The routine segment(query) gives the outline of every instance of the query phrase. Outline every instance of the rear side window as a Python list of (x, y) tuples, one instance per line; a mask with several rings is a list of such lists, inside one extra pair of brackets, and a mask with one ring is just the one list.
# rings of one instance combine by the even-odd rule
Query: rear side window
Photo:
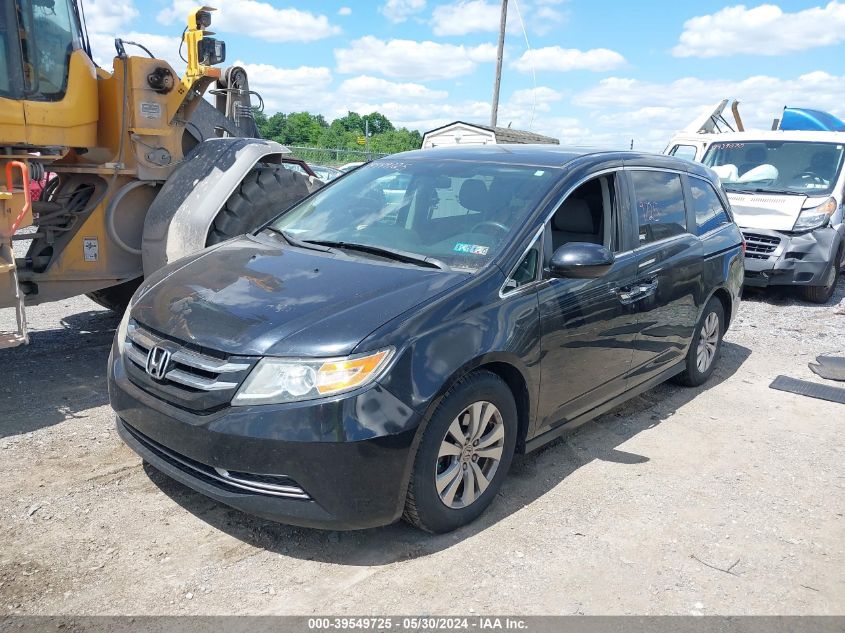
[(697, 178), (691, 177), (689, 178), (698, 235), (702, 235), (730, 222), (721, 200), (711, 184)]
[(687, 231), (683, 188), (679, 174), (658, 171), (640, 170), (632, 170), (630, 173), (634, 191), (639, 230), (639, 244), (642, 245), (682, 234)]

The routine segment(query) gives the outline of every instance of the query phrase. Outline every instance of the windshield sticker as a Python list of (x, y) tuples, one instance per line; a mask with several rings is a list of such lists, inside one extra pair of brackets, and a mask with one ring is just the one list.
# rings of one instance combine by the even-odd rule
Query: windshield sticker
[(545, 172), (544, 170), (538, 170), (534, 172), (534, 176), (537, 177), (543, 176)]
[(366, 163), (362, 166), (371, 169), (375, 168), (399, 171), (406, 169), (408, 167), (408, 163), (404, 161), (392, 160), (391, 161), (385, 160), (379, 160)]
[(489, 247), (485, 246), (463, 243), (456, 243), (453, 250), (456, 252), (463, 253), (478, 255), (482, 256), (487, 254), (489, 250)]

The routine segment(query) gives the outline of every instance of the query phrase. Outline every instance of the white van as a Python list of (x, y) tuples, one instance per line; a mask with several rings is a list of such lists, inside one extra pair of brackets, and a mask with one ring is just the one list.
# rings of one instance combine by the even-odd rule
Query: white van
[[(801, 286), (807, 299), (818, 304), (828, 301), (833, 293), (839, 273), (845, 264), (845, 226), (843, 200), (845, 196), (845, 171), (842, 166), (845, 155), (845, 131), (829, 131), (782, 129), (780, 123), (789, 121), (790, 126), (819, 128), (836, 119), (825, 113), (811, 111), (786, 112), (772, 131), (743, 131), (742, 122), (734, 105), (735, 124), (731, 126), (722, 114), (726, 104), (725, 99), (671, 140), (663, 153), (704, 163), (719, 175), (732, 206), (734, 217), (746, 240), (745, 269), (745, 284), (751, 286), (788, 285)], [(803, 116), (808, 112), (815, 116)]]

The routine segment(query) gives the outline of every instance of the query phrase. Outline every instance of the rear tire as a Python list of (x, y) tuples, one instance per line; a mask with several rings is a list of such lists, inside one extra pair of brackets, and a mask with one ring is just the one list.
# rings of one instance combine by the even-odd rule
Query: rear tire
[(519, 425), (515, 401), (507, 384), (497, 375), (488, 371), (479, 371), (468, 375), (450, 389), (439, 404), (421, 438), (410, 479), (403, 518), (423, 530), (434, 533), (449, 532), (471, 522), (484, 512), (494, 499), (509, 469), (514, 452)]
[(97, 304), (118, 314), (122, 314), (126, 309), (133, 294), (143, 281), (142, 276), (116, 285), (89, 293), (85, 295)]
[(322, 186), (319, 180), (313, 183), (306, 175), (286, 169), (279, 165), (268, 165), (260, 164), (248, 173), (238, 187), (232, 194), (213, 222), (207, 241), (207, 245), (215, 244), (239, 235), (253, 231), (307, 196), (312, 191)]
[(709, 379), (713, 372), (720, 356), (722, 341), (725, 329), (725, 319), (724, 308), (721, 301), (713, 296), (706, 305), (696, 328), (686, 359), (686, 366), (684, 371), (672, 380), (678, 384), (690, 387), (696, 387), (701, 385)]

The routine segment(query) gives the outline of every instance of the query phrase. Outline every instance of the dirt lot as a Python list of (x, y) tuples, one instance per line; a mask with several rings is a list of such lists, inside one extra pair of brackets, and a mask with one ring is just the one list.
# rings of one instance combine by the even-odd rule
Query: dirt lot
[[(518, 458), (496, 504), (475, 524), (448, 536), (431, 537), (402, 524), (366, 532), (340, 533), (293, 528), (254, 519), (202, 497), (148, 468), (117, 439), (103, 379), (107, 354), (117, 319), (83, 298), (31, 309), (32, 343), (28, 349), (1, 350), (0, 433), (0, 614), (309, 614), (430, 613), (595, 614), (845, 614), (845, 442), (845, 407), (768, 389), (776, 374), (815, 379), (806, 364), (819, 353), (845, 353), (845, 280), (831, 303), (822, 307), (795, 302), (787, 293), (751, 294), (728, 337), (720, 367), (709, 384), (696, 390), (662, 385), (538, 453)], [(8, 326), (10, 315), (3, 311), (0, 327)]]

